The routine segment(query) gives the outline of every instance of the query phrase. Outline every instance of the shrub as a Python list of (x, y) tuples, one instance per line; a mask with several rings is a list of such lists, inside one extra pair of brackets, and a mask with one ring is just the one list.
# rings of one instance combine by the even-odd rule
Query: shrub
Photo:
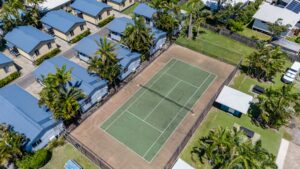
[(295, 40), (296, 43), (300, 43), (300, 36), (298, 36)]
[(52, 57), (56, 55), (61, 52), (61, 50), (57, 48), (44, 55), (34, 61), (35, 66), (36, 65), (40, 65), (43, 61)]
[(57, 147), (60, 146), (64, 145), (65, 143), (64, 137), (60, 137), (57, 139), (52, 140), (54, 141), (49, 142), (46, 148), (48, 149), (46, 150), (52, 150)]
[(73, 44), (79, 41), (90, 34), (91, 34), (90, 30), (89, 29), (87, 30), (73, 38), (73, 39), (70, 40), (70, 43)]
[(114, 16), (111, 16), (107, 18), (100, 22), (99, 23), (98, 25), (100, 28), (104, 26), (110, 22), (114, 19)]
[(31, 155), (27, 155), (22, 158), (22, 159), (17, 161), (17, 164), (18, 168), (27, 169), (38, 169), (44, 166), (44, 165), (48, 163), (48, 162), (51, 158), (51, 152), (45, 149), (41, 149), (35, 152), (35, 153)]
[(21, 74), (18, 70), (17, 72), (15, 72), (4, 78), (5, 79), (0, 80), (0, 88), (8, 84), (22, 75)]

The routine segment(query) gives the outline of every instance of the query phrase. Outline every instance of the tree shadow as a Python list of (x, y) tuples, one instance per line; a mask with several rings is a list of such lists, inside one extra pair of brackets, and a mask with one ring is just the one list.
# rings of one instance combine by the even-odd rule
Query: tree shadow
[(254, 103), (252, 103), (250, 104), (250, 108), (248, 114), (248, 115), (251, 119), (251, 123), (255, 125), (265, 129), (266, 128), (267, 128), (263, 121), (262, 121), (260, 117), (261, 111), (258, 105)]

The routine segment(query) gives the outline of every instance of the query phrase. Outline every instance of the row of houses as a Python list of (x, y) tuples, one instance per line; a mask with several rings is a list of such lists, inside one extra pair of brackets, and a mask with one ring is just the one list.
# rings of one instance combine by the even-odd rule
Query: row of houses
[[(0, 104), (5, 110), (0, 112), (0, 123), (10, 124), (17, 132), (24, 133), (28, 140), (24, 148), (29, 151), (34, 151), (43, 147), (50, 141), (56, 138), (64, 129), (62, 121), (53, 120), (52, 113), (45, 107), (38, 106), (38, 99), (17, 85), (9, 85), (0, 89)], [(87, 29), (84, 19), (73, 15), (63, 10), (62, 9), (49, 11), (42, 19), (43, 27), (44, 32), (31, 26), (20, 26), (15, 28), (10, 32), (5, 35), (7, 46), (10, 50), (17, 50), (23, 56), (32, 61), (57, 47), (52, 35), (54, 35), (66, 41), (79, 34)], [(61, 55), (59, 55), (47, 60), (46, 60), (38, 67), (32, 73), (37, 82), (42, 86), (42, 77), (55, 72), (57, 67), (61, 67), (65, 65), (67, 69), (72, 69), (71, 77), (72, 77), (71, 84), (80, 83), (79, 87), (87, 97), (79, 101), (81, 114), (87, 112), (92, 106), (101, 101), (108, 93), (108, 81), (94, 74), (87, 71), (87, 69)], [(133, 51), (120, 43), (120, 39), (124, 36), (124, 32), (127, 26), (134, 23), (132, 19), (122, 17), (115, 19), (107, 25), (109, 31), (108, 40), (115, 45), (115, 53), (121, 68), (121, 72), (119, 78), (121, 81), (137, 70), (141, 63), (141, 54)], [(73, 48), (76, 52), (76, 57), (87, 63), (91, 57), (102, 57), (95, 54), (99, 47), (96, 43), (105, 38), (97, 34), (93, 34), (82, 39)], [(162, 48), (166, 41), (166, 33), (154, 27), (150, 24), (147, 24), (154, 38), (154, 42), (150, 52), (152, 54)], [(13, 61), (6, 56), (0, 54), (0, 68), (6, 71), (10, 70), (13, 71)], [(140, 11), (139, 15), (144, 16), (144, 11)]]

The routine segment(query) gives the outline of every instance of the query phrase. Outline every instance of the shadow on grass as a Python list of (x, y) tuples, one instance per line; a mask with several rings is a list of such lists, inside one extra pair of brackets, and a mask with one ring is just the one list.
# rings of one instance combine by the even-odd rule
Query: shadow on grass
[(260, 117), (261, 111), (257, 104), (253, 103), (250, 106), (250, 108), (248, 114), (248, 115), (251, 119), (252, 124), (253, 124), (260, 127), (265, 129), (267, 128), (265, 124), (263, 122)]

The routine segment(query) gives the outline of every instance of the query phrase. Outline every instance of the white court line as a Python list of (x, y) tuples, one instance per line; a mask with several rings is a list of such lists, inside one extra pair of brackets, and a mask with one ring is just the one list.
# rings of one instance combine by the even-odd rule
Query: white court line
[[(169, 123), (165, 129), (164, 128), (163, 132), (156, 140), (149, 148), (145, 153), (143, 156), (144, 158), (156, 143), (159, 139), (165, 132), (172, 123), (177, 117), (181, 111), (182, 111), (183, 107), (179, 110), (178, 110), (177, 114), (174, 117)], [(185, 102), (184, 107), (188, 104), (186, 103), (190, 103), (189, 102), (197, 92), (205, 83), (207, 81), (211, 74), (209, 74), (203, 82), (197, 89), (189, 99)], [(156, 153), (157, 154), (159, 151), (156, 152)], [(167, 141), (166, 139), (165, 143)]]
[(196, 86), (191, 83), (179, 78), (180, 77), (177, 77), (169, 73), (165, 73), (165, 75), (167, 75), (171, 77), (175, 78), (182, 81), (182, 82), (187, 84), (193, 87), (198, 88), (198, 86)]
[[(161, 98), (160, 102), (156, 105), (150, 113), (148, 113), (148, 115), (144, 118), (145, 122), (147, 119), (156, 109), (164, 100), (165, 100), (167, 99)], [(181, 80), (177, 82), (167, 94), (165, 97), (168, 97), (172, 92), (178, 85), (182, 80)]]
[(128, 112), (127, 113), (131, 114), (133, 116), (142, 121), (151, 127), (156, 130), (160, 133), (162, 133), (162, 131), (156, 127), (149, 123), (145, 121), (136, 115), (127, 110), (124, 110)]
[[(158, 78), (157, 76), (157, 79), (154, 80), (150, 86), (151, 88), (164, 74), (164, 73), (177, 63), (177, 59), (172, 65), (165, 70), (164, 71), (161, 75), (160, 74)], [(108, 130), (120, 117), (121, 116), (125, 113), (123, 112), (127, 112), (124, 110), (121, 114), (114, 119), (104, 130)], [(138, 100), (139, 100), (140, 97), (144, 95), (147, 90), (144, 90), (141, 95), (140, 95), (125, 109), (127, 110)], [(130, 98), (134, 96), (134, 95), (130, 97)], [(115, 113), (114, 111), (113, 115)]]

